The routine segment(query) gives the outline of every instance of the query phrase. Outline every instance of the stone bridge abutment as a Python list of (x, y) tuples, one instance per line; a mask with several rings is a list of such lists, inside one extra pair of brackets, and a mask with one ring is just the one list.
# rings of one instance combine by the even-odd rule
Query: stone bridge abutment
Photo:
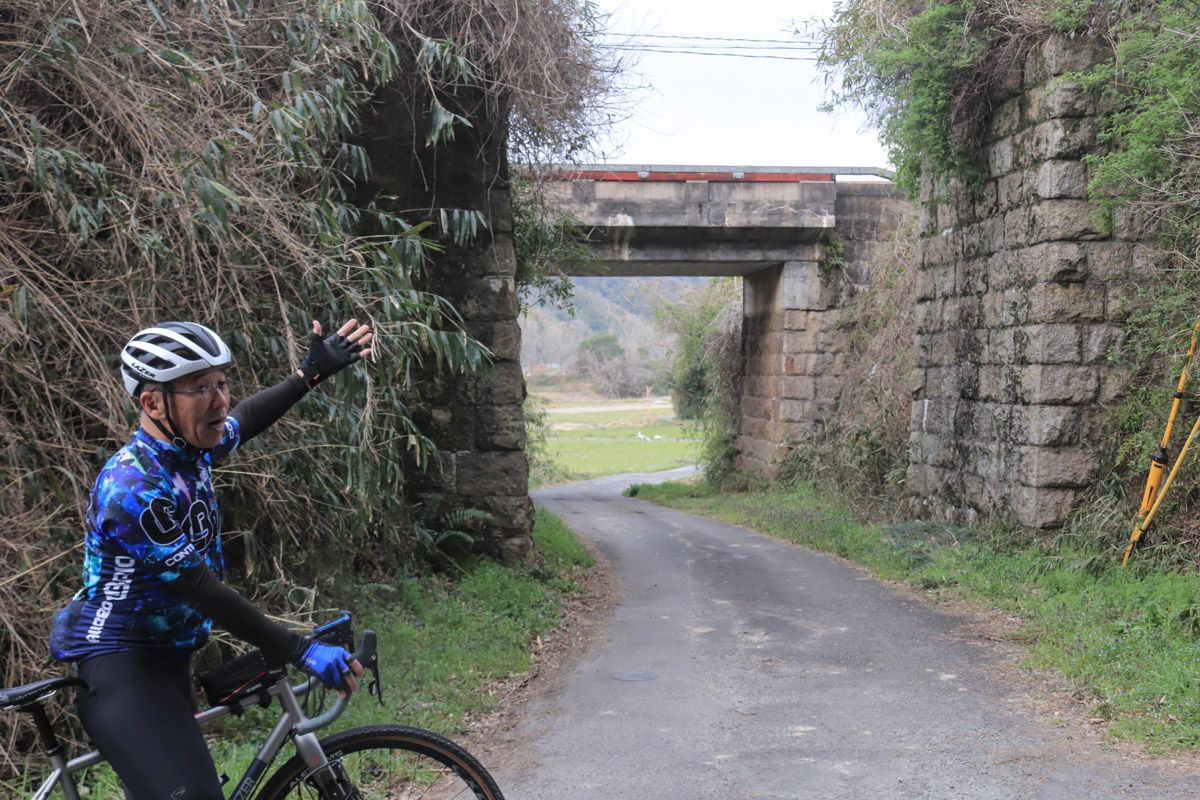
[(994, 110), (986, 128), (981, 162), (986, 165), (986, 177), (975, 186), (926, 180), (921, 192), (920, 246), (908, 490), (938, 516), (969, 523), (976, 513), (1006, 513), (1026, 527), (1060, 526), (1098, 472), (1107, 411), (1125, 392), (1131, 368), (1120, 359), (1126, 341), (1124, 322), (1142, 265), (1150, 263), (1153, 239), (1135, 213), (1117, 213), (1109, 230), (1101, 227), (1095, 205), (1087, 200), (1088, 154), (1101, 152), (1099, 98), (1069, 76), (1091, 68), (1105, 53), (1087, 37), (1054, 36), (1037, 46), (992, 97)]
[(797, 259), (747, 275), (744, 280), (742, 417), (738, 442), (739, 466), (771, 475), (780, 456), (789, 446), (822, 429), (836, 414), (847, 372), (846, 334), (839, 325), (845, 304), (869, 282), (872, 256), (878, 243), (892, 237), (898, 220), (911, 211), (890, 182), (837, 182), (833, 225), (820, 244)]

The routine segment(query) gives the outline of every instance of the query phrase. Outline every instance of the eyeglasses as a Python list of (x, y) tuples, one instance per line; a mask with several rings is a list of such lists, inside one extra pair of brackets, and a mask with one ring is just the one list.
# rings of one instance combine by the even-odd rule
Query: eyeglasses
[(219, 392), (223, 395), (228, 398), (230, 394), (230, 381), (226, 378), (214, 384), (205, 384), (195, 389), (190, 390), (172, 389), (164, 389), (164, 393), (177, 394), (184, 394), (199, 395), (203, 401), (207, 402), (212, 400), (215, 394)]

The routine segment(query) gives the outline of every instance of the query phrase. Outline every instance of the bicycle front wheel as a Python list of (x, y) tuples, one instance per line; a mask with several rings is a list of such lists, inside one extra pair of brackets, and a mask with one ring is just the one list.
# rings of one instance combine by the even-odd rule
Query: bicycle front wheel
[(257, 796), (257, 800), (309, 800), (326, 796), (316, 787), (325, 779), (335, 780), (342, 789), (336, 796), (380, 800), (504, 800), (501, 792), (487, 770), (461, 746), (433, 732), (402, 725), (378, 725), (354, 728), (323, 738), (320, 743), (330, 763), (324, 775), (318, 775), (297, 755), (286, 762), (272, 775)]

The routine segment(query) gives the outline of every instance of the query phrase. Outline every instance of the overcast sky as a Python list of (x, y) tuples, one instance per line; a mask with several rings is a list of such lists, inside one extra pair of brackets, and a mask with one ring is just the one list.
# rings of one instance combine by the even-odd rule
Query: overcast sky
[[(854, 166), (887, 167), (886, 155), (873, 130), (863, 130), (864, 121), (857, 112), (823, 113), (817, 110), (826, 93), (814, 61), (653, 52), (636, 51), (634, 71), (649, 88), (637, 92), (631, 118), (618, 126), (613, 141), (605, 145), (609, 163), (657, 165), (800, 166)], [(831, 14), (833, 0), (596, 0), (601, 9), (612, 14), (607, 29), (617, 34), (637, 35), (626, 43), (652, 48), (670, 45), (720, 52), (811, 58), (812, 52), (801, 50), (761, 50), (767, 43), (716, 41), (710, 39), (793, 40), (792, 23)], [(674, 39), (665, 37), (710, 37), (709, 41)]]

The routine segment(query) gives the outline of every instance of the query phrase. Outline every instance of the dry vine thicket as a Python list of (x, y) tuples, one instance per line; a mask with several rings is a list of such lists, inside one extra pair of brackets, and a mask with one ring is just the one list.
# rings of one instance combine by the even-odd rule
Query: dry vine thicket
[(913, 212), (894, 221), (895, 234), (875, 244), (867, 285), (845, 303), (839, 323), (847, 338), (846, 369), (839, 392), (839, 419), (851, 426), (866, 425), (877, 431), (881, 439), (897, 450), (907, 450), (909, 422), (908, 381), (913, 364), (914, 314), (919, 234), (917, 213)]
[(781, 461), (774, 477), (785, 485), (800, 480), (811, 481), (855, 502), (868, 517), (891, 513), (907, 464), (911, 404), (908, 385), (914, 360), (916, 264), (919, 241), (918, 215), (915, 211), (899, 212), (884, 226), (894, 232), (874, 243), (865, 280), (842, 300), (836, 312), (836, 334), (844, 343), (839, 357), (844, 359), (844, 369), (838, 382), (836, 415), (821, 428), (796, 441)]
[[(479, 367), (487, 354), (457, 327), (457, 313), (445, 300), (414, 288), (440, 244), (401, 213), (349, 202), (354, 186), (370, 176), (369, 157), (353, 140), (362, 115), (380, 87), (396, 80), (425, 82), (435, 94), (489, 76), (495, 92), (512, 91), (530, 149), (578, 150), (572, 126), (585, 124), (605, 78), (588, 73), (587, 17), (571, 2), (500, 4), (473, 0), (369, 5), (361, 0), (220, 0), (198, 3), (105, 0), (66, 6), (41, 0), (0, 0), (0, 517), (6, 523), (0, 566), (0, 679), (9, 686), (61, 671), (46, 658), (47, 619), (77, 586), (85, 506), (94, 474), (137, 423), (121, 390), (115, 354), (133, 330), (162, 319), (194, 319), (224, 333), (236, 353), (232, 378), (244, 394), (275, 381), (297, 365), (312, 318), (328, 326), (351, 316), (369, 319), (379, 333), (376, 359), (322, 388), (218, 476), (233, 582), (271, 607), (291, 608), (353, 572), (385, 582), (415, 549), (404, 503), (402, 451), (426, 460), (431, 446), (408, 416), (413, 366), (426, 361), (455, 371)], [(1, 774), (16, 769), (30, 732), (0, 718)], [(468, 120), (450, 117), (431, 130), (430, 145)]]
[[(929, 0), (851, 0), (837, 10), (831, 23), (819, 32), (824, 42), (820, 58), (830, 89), (830, 106), (859, 105), (880, 130), (901, 183), (914, 193), (923, 169), (942, 176), (968, 177), (979, 166), (972, 162), (983, 140), (985, 124), (998, 102), (1019, 90), (1019, 77), (1028, 53), (1060, 24), (1061, 7), (1043, 0), (984, 0), (972, 3), (954, 3)], [(1107, 31), (1116, 16), (1143, 2), (1093, 3), (1083, 22), (1088, 31)]]
[[(596, 132), (610, 125), (624, 110), (622, 83), (629, 70), (624, 58), (598, 44), (605, 18), (592, 0), (543, 0), (531, 3), (513, 3), (506, 0), (416, 0), (379, 0), (383, 25), (387, 33), (417, 53), (428, 36), (436, 37), (475, 66), (473, 83), (482, 88), (487, 107), (479, 119), (496, 119), (507, 108), (508, 148), (511, 160), (533, 170), (592, 156)], [(423, 81), (435, 95), (438, 91), (416, 72), (408, 77), (416, 82), (407, 94), (420, 97), (415, 84)]]

